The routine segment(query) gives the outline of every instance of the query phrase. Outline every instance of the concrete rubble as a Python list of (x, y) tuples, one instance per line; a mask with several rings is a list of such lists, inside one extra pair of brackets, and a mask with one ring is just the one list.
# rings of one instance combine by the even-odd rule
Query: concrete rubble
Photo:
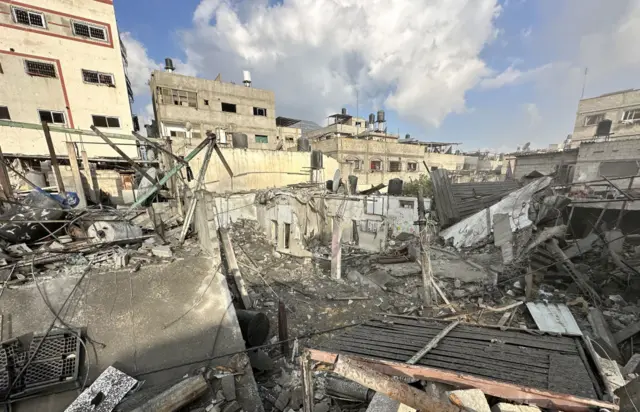
[[(148, 410), (171, 404), (174, 409), (197, 411), (374, 411), (447, 410), (486, 412), (532, 412), (563, 403), (562, 394), (535, 400), (516, 396), (473, 378), (491, 365), (476, 358), (465, 381), (409, 378), (390, 380), (375, 367), (365, 371), (373, 374), (363, 381), (351, 380), (340, 357), (354, 354), (338, 352), (336, 360), (304, 367), (308, 354), (360, 325), (381, 325), (383, 338), (391, 339), (392, 328), (408, 328), (431, 320), (451, 325), (411, 356), (405, 347), (416, 342), (387, 342), (383, 349), (397, 357), (396, 367), (418, 368), (433, 361), (444, 375), (460, 361), (446, 346), (468, 337), (459, 325), (477, 325), (497, 333), (515, 331), (584, 339), (580, 346), (593, 387), (570, 389), (583, 394), (584, 405), (614, 405), (621, 389), (634, 390), (640, 367), (640, 351), (636, 351), (634, 338), (640, 331), (640, 301), (636, 299), (635, 265), (640, 263), (635, 244), (626, 241), (624, 229), (596, 229), (583, 236), (574, 236), (567, 215), (571, 200), (554, 189), (548, 176), (523, 185), (487, 186), (477, 190), (471, 185), (454, 188), (456, 194), (439, 206), (440, 193), (424, 201), (426, 214), (421, 216), (413, 197), (350, 193), (342, 185), (336, 194), (317, 185), (228, 194), (201, 192), (189, 195), (181, 207), (175, 202), (152, 202), (147, 209), (65, 208), (44, 231), (13, 223), (3, 229), (16, 233), (0, 237), (3, 288), (13, 300), (15, 294), (36, 293), (43, 285), (90, 276), (104, 282), (115, 272), (114, 291), (127, 286), (129, 295), (113, 298), (114, 315), (138, 325), (131, 334), (145, 334), (142, 324), (154, 323), (158, 341), (167, 340), (164, 353), (184, 358), (185, 364), (164, 380), (139, 388), (138, 356), (146, 357), (146, 370), (157, 371), (174, 364), (138, 353), (138, 344), (131, 355), (111, 357), (125, 366), (114, 369), (129, 384), (110, 398), (111, 410)], [(196, 357), (169, 344), (175, 337), (172, 328), (186, 328), (196, 320), (207, 332), (190, 343), (203, 349)], [(155, 268), (167, 268), (165, 277), (148, 286), (149, 297), (134, 294), (132, 279), (153, 279)], [(468, 203), (478, 192), (485, 208), (447, 211), (452, 199), (462, 196)], [(101, 380), (87, 373), (88, 364), (72, 378), (94, 382), (74, 404), (85, 404)], [(61, 328), (71, 319), (88, 330), (77, 335), (85, 345), (92, 342), (89, 318), (73, 317), (59, 323), (57, 313), (53, 320)], [(153, 297), (161, 304), (146, 311), (117, 311)], [(539, 355), (534, 349), (519, 356), (534, 367)], [(48, 314), (66, 304), (58, 296), (52, 310), (44, 299), (43, 313)], [(506, 335), (489, 339), (489, 348), (505, 344)], [(200, 259), (210, 269), (194, 272), (190, 265)], [(547, 355), (561, 363), (568, 356), (560, 351)], [(34, 203), (27, 202), (18, 210), (23, 216)], [(200, 280), (182, 294), (191, 277)], [(447, 225), (439, 226), (438, 215), (446, 216)], [(83, 311), (92, 312), (89, 303), (83, 303)], [(217, 333), (227, 333), (224, 341), (218, 340)], [(85, 356), (88, 348), (79, 346), (79, 352)]]

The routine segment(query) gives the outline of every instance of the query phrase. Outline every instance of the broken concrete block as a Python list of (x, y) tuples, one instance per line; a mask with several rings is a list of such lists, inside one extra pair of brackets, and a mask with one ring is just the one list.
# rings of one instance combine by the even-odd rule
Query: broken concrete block
[(617, 362), (615, 361), (604, 358), (597, 356), (596, 361), (598, 362), (603, 373), (603, 378), (608, 382), (610, 387), (615, 391), (616, 389), (625, 385), (625, 380), (621, 373), (620, 369)]
[(607, 247), (612, 251), (619, 254), (623, 252), (623, 248), (625, 239), (624, 235), (621, 230), (613, 229), (614, 230), (605, 231), (604, 236), (607, 243)]
[(614, 335), (615, 343), (620, 344), (640, 332), (640, 322), (635, 322), (626, 327), (618, 332)]
[(160, 257), (169, 258), (173, 256), (170, 246), (160, 245), (161, 246), (157, 246), (153, 247), (151, 251), (154, 256)]
[(623, 387), (621, 387), (614, 391), (615, 395), (620, 398), (619, 405), (620, 409), (619, 412), (637, 412), (636, 405), (640, 405), (640, 378), (636, 378)]
[(221, 411), (222, 412), (237, 412), (241, 410), (242, 409), (240, 405), (239, 405), (237, 401), (232, 401), (224, 406)]
[(5, 249), (10, 255), (18, 257), (24, 255), (24, 254), (28, 254), (33, 252), (26, 244), (22, 243), (23, 244), (18, 244), (7, 246)]
[(500, 403), (493, 406), (490, 412), (540, 412), (539, 408), (531, 406), (519, 405), (510, 404), (506, 403)]
[(330, 401), (328, 400), (326, 400), (316, 404), (315, 405), (313, 409), (314, 412), (329, 412), (330, 408)]
[(287, 406), (288, 405), (291, 398), (291, 391), (287, 390), (283, 390), (278, 397), (276, 401), (275, 406), (278, 410), (283, 411)]
[(227, 401), (232, 401), (236, 399), (236, 395), (235, 380), (234, 375), (224, 375), (220, 380), (222, 388), (223, 394)]
[(49, 245), (49, 249), (55, 251), (63, 250), (66, 247), (60, 243), (56, 241), (54, 241)]
[(289, 407), (295, 410), (302, 408), (303, 404), (304, 395), (304, 391), (302, 387), (298, 387), (291, 392), (291, 398), (289, 403)]
[(473, 412), (491, 412), (490, 407), (484, 394), (480, 389), (471, 389), (469, 390), (460, 390), (449, 392), (449, 398), (450, 402), (459, 407), (464, 411)]
[(639, 368), (640, 364), (640, 354), (636, 353), (629, 360), (622, 370), (622, 374), (625, 378), (626, 377), (630, 374), (634, 373), (638, 373), (640, 372)]
[(622, 357), (618, 349), (615, 338), (611, 332), (602, 312), (596, 308), (591, 308), (587, 318), (592, 327), (596, 344), (593, 345), (596, 352), (601, 356), (605, 358), (609, 357), (610, 358), (617, 361)]

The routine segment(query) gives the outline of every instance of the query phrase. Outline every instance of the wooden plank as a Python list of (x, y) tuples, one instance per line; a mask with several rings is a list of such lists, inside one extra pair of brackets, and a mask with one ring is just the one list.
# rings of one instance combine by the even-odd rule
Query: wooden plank
[(615, 341), (618, 345), (639, 333), (640, 333), (640, 321), (632, 324), (621, 330), (613, 335)]
[[(571, 412), (587, 412), (595, 408), (603, 408), (615, 411), (619, 410), (618, 406), (612, 403), (594, 399), (589, 399), (513, 384), (445, 370), (418, 365), (410, 365), (397, 362), (381, 360), (375, 360), (354, 356), (349, 356), (364, 363), (369, 368), (387, 375), (413, 378), (413, 379), (448, 383), (457, 386), (478, 388), (486, 394), (521, 403), (533, 403), (540, 407)], [(320, 362), (334, 364), (339, 359), (337, 354), (314, 349), (308, 349), (311, 359)]]
[(65, 192), (64, 184), (61, 175), (58, 162), (52, 140), (48, 123), (43, 120), (42, 126), (51, 161), (52, 167), (56, 181), (57, 188), (59, 193), (64, 196)]
[(72, 173), (74, 181), (75, 189), (79, 199), (78, 207), (81, 208), (86, 209), (87, 205), (87, 201), (81, 174), (78, 163), (78, 159), (77, 159), (75, 143), (70, 141), (66, 142), (67, 150)]
[(419, 361), (423, 357), (441, 341), (448, 333), (460, 323), (460, 321), (455, 321), (449, 325), (445, 328), (437, 335), (423, 348), (406, 362), (410, 364), (414, 364)]
[(9, 177), (5, 160), (4, 155), (0, 147), (0, 184), (2, 187), (2, 195), (5, 200), (13, 199), (13, 191)]

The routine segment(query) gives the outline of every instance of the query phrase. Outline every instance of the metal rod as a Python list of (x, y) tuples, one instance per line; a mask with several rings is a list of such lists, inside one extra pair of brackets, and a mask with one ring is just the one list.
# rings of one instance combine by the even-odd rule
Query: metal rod
[(290, 355), (288, 340), (288, 323), (285, 303), (279, 300), (278, 307), (278, 324), (279, 340), (282, 341), (281, 348), (281, 353), (286, 357)]
[(170, 151), (166, 149), (160, 145), (133, 131), (133, 136), (137, 139), (170, 156), (175, 160), (183, 165), (188, 166), (188, 162), (176, 155), (175, 155)]
[[(621, 194), (626, 198), (631, 201), (636, 200), (636, 199), (632, 197), (627, 193), (622, 190), (618, 185), (614, 183), (606, 177), (602, 176), (605, 180)], [(633, 178), (631, 178), (629, 189), (631, 188), (631, 185), (633, 181)]]
[[(127, 211), (127, 214), (134, 209), (140, 205), (159, 190), (162, 186), (184, 167), (184, 164), (180, 163), (167, 172), (162, 179), (158, 182), (143, 195), (138, 198), (131, 206)], [(185, 161), (189, 161), (195, 157), (205, 146), (211, 142), (210, 138), (204, 140), (185, 157)]]
[(49, 126), (47, 122), (43, 121), (42, 124), (43, 129), (46, 142), (50, 156), (50, 158), (56, 181), (59, 193), (64, 196), (65, 194), (65, 190), (63, 181), (61, 175), (58, 162), (52, 140), (50, 131)]
[(125, 153), (114, 143), (95, 126), (92, 124), (91, 129), (100, 137), (115, 151), (131, 165), (131, 167), (139, 173), (146, 179), (153, 184), (155, 181), (155, 179), (148, 175), (145, 170), (138, 166), (136, 162), (132, 159)]
[(233, 172), (230, 167), (221, 151), (219, 147), (214, 142), (214, 148), (224, 166), (231, 178), (235, 177), (234, 176)]
[(407, 361), (408, 364), (415, 364), (421, 359), (432, 349), (437, 346), (438, 343), (452, 330), (461, 322), (459, 320), (450, 324), (437, 335), (423, 348)]
[(66, 142), (69, 159), (75, 186), (75, 190), (78, 196), (79, 200), (78, 206), (83, 209), (87, 207), (87, 203), (86, 196), (77, 158), (76, 151), (75, 143), (70, 141)]
[[(626, 209), (627, 205), (628, 202), (625, 200), (622, 205), (616, 222), (616, 228), (619, 228), (621, 224), (625, 209)], [(628, 187), (628, 191), (632, 188), (634, 181), (635, 177), (631, 177)], [(632, 197), (632, 201), (635, 200)]]

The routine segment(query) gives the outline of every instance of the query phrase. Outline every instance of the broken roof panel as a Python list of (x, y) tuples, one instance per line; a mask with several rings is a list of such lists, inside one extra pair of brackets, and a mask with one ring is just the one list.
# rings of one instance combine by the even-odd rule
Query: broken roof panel
[(530, 313), (539, 329), (544, 332), (575, 335), (582, 336), (582, 333), (568, 307), (563, 304), (550, 304), (529, 302), (526, 304)]

